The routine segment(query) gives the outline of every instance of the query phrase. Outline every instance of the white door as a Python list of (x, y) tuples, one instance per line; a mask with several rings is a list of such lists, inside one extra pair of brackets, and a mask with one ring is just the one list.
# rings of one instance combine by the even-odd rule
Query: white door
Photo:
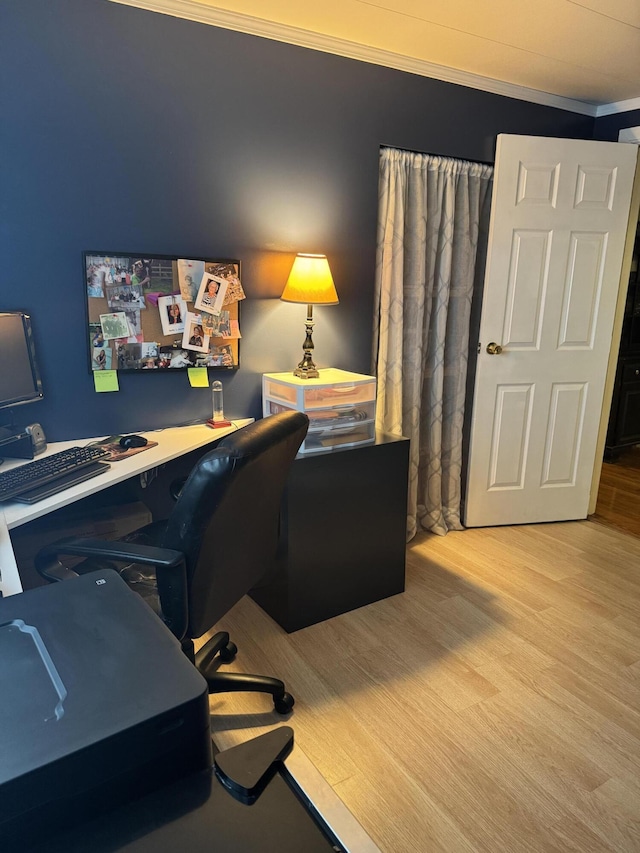
[(465, 524), (470, 527), (586, 518), (611, 338), (637, 154), (636, 146), (613, 143), (502, 135), (498, 137), (490, 229), (473, 408), (467, 483)]

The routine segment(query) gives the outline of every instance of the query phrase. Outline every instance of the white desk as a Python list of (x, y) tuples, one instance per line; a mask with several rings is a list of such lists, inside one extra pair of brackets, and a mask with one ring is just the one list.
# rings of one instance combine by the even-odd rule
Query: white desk
[[(32, 505), (10, 502), (0, 504), (0, 590), (5, 596), (21, 592), (22, 586), (9, 532), (15, 528), (112, 486), (150, 470), (207, 445), (236, 430), (251, 423), (253, 419), (234, 420), (231, 426), (213, 429), (205, 425), (169, 428), (141, 434), (150, 440), (159, 442), (156, 446), (122, 460), (111, 463), (111, 468), (103, 473)], [(46, 451), (38, 459), (69, 447), (88, 444), (98, 439), (81, 439), (49, 444)], [(30, 463), (24, 460), (7, 460), (2, 467), (6, 469)]]

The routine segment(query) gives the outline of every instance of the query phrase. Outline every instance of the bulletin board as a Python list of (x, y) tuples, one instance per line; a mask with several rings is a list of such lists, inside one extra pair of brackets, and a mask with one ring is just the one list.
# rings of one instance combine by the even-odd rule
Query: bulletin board
[(144, 371), (202, 367), (232, 370), (239, 368), (240, 330), (240, 303), (245, 297), (241, 281), (240, 261), (233, 259), (198, 259), (164, 255), (146, 255), (121, 252), (87, 251), (83, 253), (87, 312), (87, 336), (90, 370)]

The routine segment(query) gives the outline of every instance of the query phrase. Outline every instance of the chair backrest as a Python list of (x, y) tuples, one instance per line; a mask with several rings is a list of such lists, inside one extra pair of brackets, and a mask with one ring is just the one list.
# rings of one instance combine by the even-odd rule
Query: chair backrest
[(186, 556), (188, 624), (187, 637), (198, 638), (207, 631), (243, 596), (260, 581), (271, 567), (276, 554), (282, 496), (290, 467), (306, 434), (309, 422), (306, 414), (292, 411), (269, 416), (231, 434), (198, 462), (187, 479), (168, 521), (162, 546), (182, 551)]

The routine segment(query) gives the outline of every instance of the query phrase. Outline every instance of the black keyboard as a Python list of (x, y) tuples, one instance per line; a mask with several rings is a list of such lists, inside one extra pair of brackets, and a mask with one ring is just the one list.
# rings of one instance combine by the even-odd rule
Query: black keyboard
[(109, 456), (109, 452), (100, 447), (83, 447), (77, 446), (55, 453), (43, 458), (0, 473), (0, 501), (13, 500), (26, 503), (33, 503), (101, 473), (111, 466), (107, 463), (98, 461)]

